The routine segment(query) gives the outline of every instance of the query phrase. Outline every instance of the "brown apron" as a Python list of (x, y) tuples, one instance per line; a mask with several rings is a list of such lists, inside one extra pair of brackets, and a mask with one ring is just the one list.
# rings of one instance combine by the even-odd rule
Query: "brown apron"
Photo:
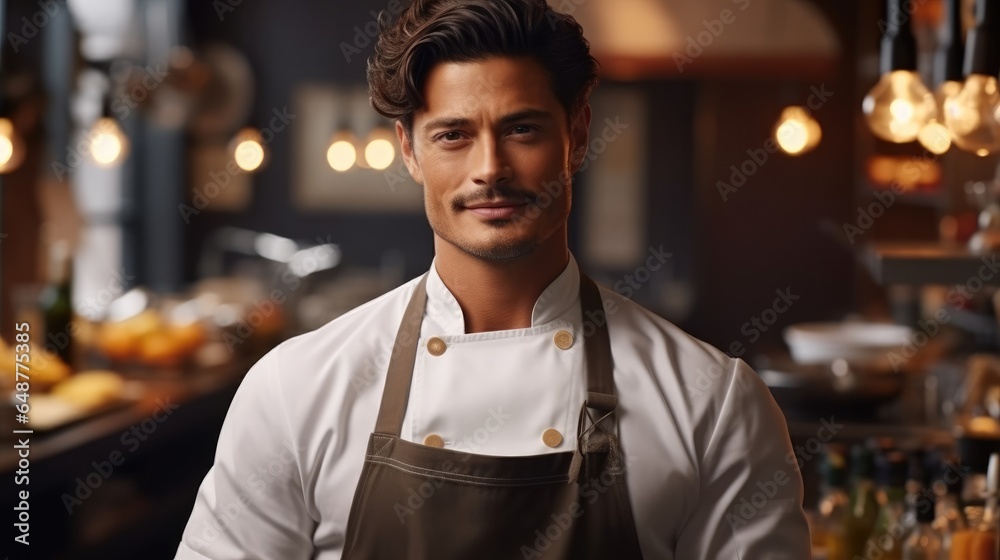
[[(371, 435), (363, 469), (349, 515), (343, 556), (345, 560), (366, 559), (418, 560), (487, 559), (642, 559), (625, 481), (625, 469), (617, 439), (612, 361), (606, 320), (598, 320), (594, 333), (585, 337), (588, 396), (581, 409), (577, 450), (570, 452), (515, 457), (478, 455), (411, 442), (400, 438), (426, 300), (426, 275), (418, 284), (406, 310), (398, 332), (375, 429)], [(581, 306), (584, 318), (605, 317), (598, 288), (588, 277), (581, 275)]]

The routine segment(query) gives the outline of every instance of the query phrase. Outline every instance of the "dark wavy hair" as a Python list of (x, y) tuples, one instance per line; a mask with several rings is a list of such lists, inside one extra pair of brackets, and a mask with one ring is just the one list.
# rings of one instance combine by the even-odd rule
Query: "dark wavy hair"
[(379, 37), (366, 67), (371, 104), (376, 111), (387, 118), (401, 120), (408, 136), (412, 133), (413, 113), (424, 106), (423, 87), (428, 73), (437, 63), (481, 61), (491, 57), (532, 57), (540, 63), (549, 75), (553, 91), (569, 117), (585, 105), (591, 92), (598, 82), (598, 62), (590, 55), (590, 47), (579, 24), (571, 16), (552, 10), (544, 0), (415, 0), (393, 24), (387, 10), (378, 17)]

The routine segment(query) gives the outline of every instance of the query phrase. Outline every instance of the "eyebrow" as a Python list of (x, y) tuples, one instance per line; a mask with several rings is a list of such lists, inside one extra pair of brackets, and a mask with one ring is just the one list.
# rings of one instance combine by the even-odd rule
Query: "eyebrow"
[[(532, 119), (543, 120), (550, 120), (554, 118), (550, 112), (539, 109), (526, 109), (502, 117), (499, 122), (500, 125), (505, 125), (520, 121)], [(442, 117), (432, 120), (424, 125), (423, 130), (425, 134), (439, 128), (458, 128), (470, 125), (472, 120), (461, 117)]]

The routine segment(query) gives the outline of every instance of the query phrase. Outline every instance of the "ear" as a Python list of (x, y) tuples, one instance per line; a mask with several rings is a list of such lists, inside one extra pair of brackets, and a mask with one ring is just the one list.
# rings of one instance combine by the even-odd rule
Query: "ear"
[(405, 128), (401, 121), (397, 120), (395, 124), (395, 131), (400, 145), (404, 163), (409, 173), (416, 183), (423, 185), (423, 180), (419, 165), (416, 159), (411, 140), (406, 133)]
[(570, 123), (570, 165), (571, 175), (576, 173), (580, 168), (585, 160), (587, 155), (589, 139), (589, 131), (592, 114), (590, 104), (586, 104), (572, 116)]

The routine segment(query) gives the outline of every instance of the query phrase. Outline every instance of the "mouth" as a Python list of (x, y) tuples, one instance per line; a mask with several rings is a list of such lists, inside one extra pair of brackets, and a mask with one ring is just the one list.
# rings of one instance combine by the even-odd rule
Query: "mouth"
[(462, 208), (471, 212), (481, 217), (492, 220), (503, 219), (508, 219), (518, 212), (527, 205), (526, 201), (513, 199), (498, 199), (500, 200), (485, 201), (467, 205)]

